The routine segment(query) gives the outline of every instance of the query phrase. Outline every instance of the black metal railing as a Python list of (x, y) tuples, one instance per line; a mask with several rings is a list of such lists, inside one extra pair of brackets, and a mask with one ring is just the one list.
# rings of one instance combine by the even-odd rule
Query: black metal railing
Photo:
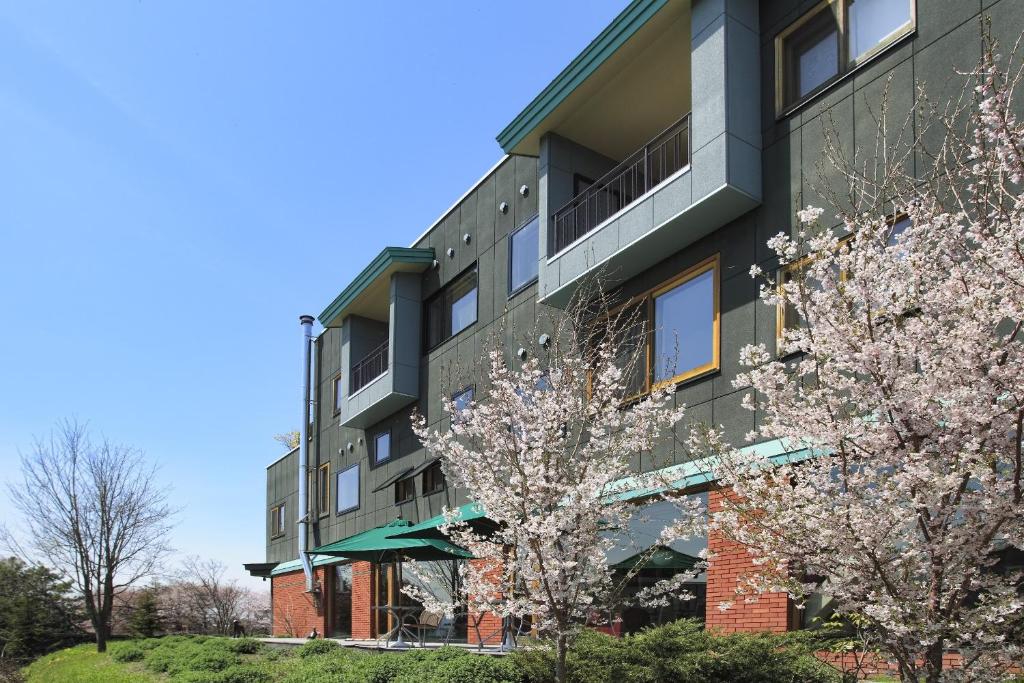
[(592, 184), (553, 214), (552, 227), (548, 236), (548, 256), (552, 256), (581, 238), (614, 214), (631, 204), (689, 163), (689, 113)]
[(388, 362), (389, 340), (385, 341), (352, 366), (350, 373), (350, 394), (355, 393), (388, 370)]

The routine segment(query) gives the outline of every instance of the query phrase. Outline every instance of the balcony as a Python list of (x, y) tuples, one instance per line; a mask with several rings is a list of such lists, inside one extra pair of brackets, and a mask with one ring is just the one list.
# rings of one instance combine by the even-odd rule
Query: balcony
[(758, 0), (633, 0), (497, 137), (506, 153), (538, 155), (538, 200), (540, 219), (539, 298), (545, 304), (564, 307), (585, 278), (602, 270), (619, 282), (634, 277), (743, 215), (761, 203), (761, 52)]
[(388, 370), (389, 341), (385, 340), (384, 342), (368, 353), (365, 357), (353, 364), (349, 374), (349, 394), (353, 395), (382, 375)]
[(554, 213), (548, 236), (548, 257), (554, 256), (636, 201), (689, 164), (689, 115), (686, 115), (643, 147), (596, 181)]
[(434, 250), (387, 247), (369, 264), (320, 316), (323, 326), (341, 328), (341, 368), (347, 393), (339, 401), (339, 423), (344, 426), (365, 429), (413, 402), (419, 397), (421, 339), (421, 274), (434, 260)]

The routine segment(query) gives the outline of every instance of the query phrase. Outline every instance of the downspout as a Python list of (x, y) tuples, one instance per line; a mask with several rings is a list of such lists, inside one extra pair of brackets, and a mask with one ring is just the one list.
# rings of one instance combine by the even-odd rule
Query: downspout
[(309, 429), (309, 419), (311, 403), (311, 356), (313, 315), (301, 315), (300, 320), (303, 330), (303, 347), (304, 351), (303, 378), (303, 410), (301, 418), (298, 475), (298, 506), (300, 515), (298, 519), (298, 552), (304, 570), (306, 592), (313, 592), (314, 586), (312, 565), (307, 552), (308, 524), (309, 512), (308, 507), (308, 493)]

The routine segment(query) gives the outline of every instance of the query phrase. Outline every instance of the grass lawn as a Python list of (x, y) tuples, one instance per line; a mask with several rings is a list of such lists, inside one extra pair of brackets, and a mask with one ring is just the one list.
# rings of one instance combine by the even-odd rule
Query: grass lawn
[(117, 663), (106, 654), (97, 653), (95, 644), (84, 644), (75, 647), (59, 651), (38, 660), (25, 669), (24, 673), (28, 683), (154, 683), (160, 679), (136, 666)]

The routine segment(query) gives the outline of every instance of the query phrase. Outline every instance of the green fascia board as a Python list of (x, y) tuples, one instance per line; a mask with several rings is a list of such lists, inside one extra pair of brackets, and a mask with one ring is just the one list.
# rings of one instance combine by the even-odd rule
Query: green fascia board
[[(269, 573), (273, 576), (292, 572), (302, 570), (303, 566), (301, 559), (297, 559), (280, 563)], [(320, 566), (340, 563), (346, 561), (346, 558), (334, 556), (316, 555), (312, 555), (310, 559), (313, 566)]]
[(539, 95), (497, 135), (497, 142), (507, 154), (590, 76), (653, 16), (666, 5), (668, 0), (633, 0)]
[(374, 281), (379, 277), (394, 263), (403, 263), (428, 266), (433, 262), (435, 256), (433, 248), (385, 247), (363, 270), (321, 313), (317, 318), (325, 328)]
[[(663, 493), (668, 490), (684, 490), (715, 481), (714, 470), (717, 464), (717, 458), (709, 457), (670, 466), (653, 472), (668, 485), (642, 486), (638, 477), (628, 477), (612, 483), (607, 488), (612, 492), (604, 498), (609, 501), (629, 501), (645, 498)], [(812, 448), (803, 443), (799, 449), (781, 439), (776, 439), (741, 448), (740, 453), (767, 458), (774, 465), (790, 464), (826, 453), (820, 449)]]

